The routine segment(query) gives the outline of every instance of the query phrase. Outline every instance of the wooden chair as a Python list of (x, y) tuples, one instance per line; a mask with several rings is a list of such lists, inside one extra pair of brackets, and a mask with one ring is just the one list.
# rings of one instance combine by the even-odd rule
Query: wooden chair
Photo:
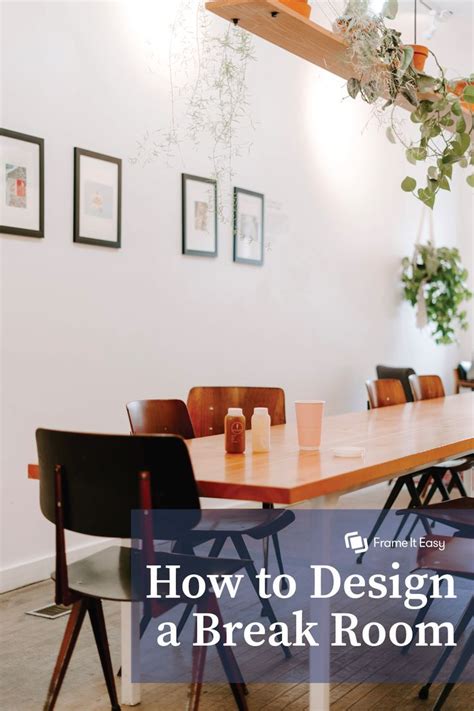
[[(194, 531), (194, 543), (199, 546), (202, 542), (214, 541), (209, 556), (218, 557), (227, 540), (231, 541), (239, 556), (246, 561), (247, 571), (257, 594), (258, 590), (255, 564), (249, 562), (250, 556), (244, 537), (264, 540), (270, 536), (274, 544), (277, 561), (280, 571), (284, 571), (278, 533), (292, 523), (295, 517), (290, 510), (273, 510), (263, 511), (229, 512), (218, 521), (214, 512), (203, 510), (199, 530)], [(191, 440), (195, 435), (186, 405), (180, 400), (142, 400), (128, 403), (127, 408), (132, 434), (153, 434), (162, 433), (175, 434)], [(277, 618), (269, 601), (259, 596), (262, 607), (262, 613), (269, 618), (271, 622), (276, 622)], [(177, 630), (180, 634), (194, 606), (189, 604), (182, 617)], [(290, 653), (287, 647), (283, 647), (284, 655), (289, 657)], [(268, 557), (264, 567), (268, 568)]]
[[(426, 570), (442, 575), (446, 574), (472, 581), (474, 577), (474, 567), (472, 554), (473, 546), (472, 538), (441, 536), (432, 535), (427, 538), (432, 541), (443, 542), (446, 547), (442, 551), (440, 547), (432, 548), (419, 548), (417, 554), (417, 564), (415, 570)], [(452, 690), (474, 653), (474, 632), (472, 630), (450, 675), (449, 680), (445, 685), (433, 707), (433, 711), (440, 711)], [(474, 596), (471, 596), (456, 625), (454, 632), (454, 644), (458, 647), (461, 638), (474, 616)], [(446, 647), (435, 665), (427, 683), (420, 690), (418, 695), (420, 699), (426, 700), (429, 695), (430, 688), (455, 647)], [(433, 602), (433, 584), (432, 582), (426, 594), (428, 602), (420, 609), (412, 626), (413, 631), (424, 620)], [(411, 643), (402, 648), (402, 654), (408, 654)], [(471, 530), (474, 524), (472, 520)]]
[(141, 400), (129, 402), (126, 406), (131, 428), (133, 434), (175, 434), (187, 439), (193, 439), (195, 436), (193, 427), (186, 404), (182, 400), (174, 399), (162, 399), (158, 400)]
[(370, 408), (372, 409), (403, 404), (407, 404), (407, 400), (404, 389), (400, 380), (384, 378), (386, 379), (367, 380), (366, 384), (369, 400)]
[(455, 394), (459, 394), (462, 387), (467, 389), (474, 390), (474, 380), (468, 380), (462, 377), (459, 371), (459, 368), (454, 369), (454, 374)]
[[(120, 711), (115, 685), (101, 600), (131, 601), (135, 598), (130, 576), (132, 548), (113, 546), (68, 566), (65, 542), (65, 530), (93, 536), (131, 539), (131, 510), (136, 509), (190, 509), (185, 526), (191, 530), (200, 521), (199, 498), (187, 447), (181, 438), (163, 435), (155, 437), (85, 434), (38, 429), (36, 434), (40, 471), (40, 502), (42, 513), (56, 528), (55, 602), (72, 606), (43, 711), (51, 711), (54, 707), (86, 613), (89, 615), (113, 711)], [(152, 560), (162, 565), (180, 565), (183, 573), (195, 572), (198, 565), (200, 574), (233, 574), (244, 567), (243, 560), (213, 559), (153, 552), (154, 531), (147, 540), (142, 538)], [(222, 647), (219, 651), (238, 709), (246, 711), (245, 687), (231, 648)], [(204, 667), (205, 648), (194, 648), (193, 653), (193, 676), (188, 709), (198, 709)], [(144, 602), (149, 618), (159, 616), (178, 604), (191, 602), (186, 597), (176, 600), (162, 599)], [(183, 522), (174, 515), (165, 519), (159, 537), (172, 540), (182, 534)], [(219, 615), (217, 601), (209, 590), (198, 604)], [(162, 470), (174, 473), (172, 477), (162, 477)]]
[[(389, 511), (404, 488), (408, 490), (410, 497), (410, 508), (422, 506), (421, 492), (425, 490), (426, 485), (433, 475), (437, 483), (439, 476), (431, 469), (421, 473), (404, 475), (397, 478), (383, 507), (367, 539), (369, 546), (383, 523)], [(407, 402), (404, 390), (400, 381), (395, 379), (379, 379), (365, 381), (371, 409), (404, 404)], [(356, 562), (361, 563), (365, 554), (360, 553)], [(418, 485), (414, 481), (415, 476), (421, 476)], [(426, 533), (430, 530), (428, 525), (424, 523)], [(402, 526), (401, 524), (395, 538), (400, 533)]]
[(413, 396), (414, 401), (418, 401), (445, 397), (445, 392), (442, 380), (438, 375), (419, 375), (413, 374), (409, 376), (409, 381)]
[(414, 401), (409, 382), (409, 376), (416, 373), (413, 368), (396, 367), (380, 365), (376, 365), (377, 379), (394, 379), (400, 381), (404, 390), (407, 402)]
[(251, 417), (255, 407), (267, 407), (271, 418), (272, 426), (286, 423), (284, 390), (279, 388), (256, 387), (200, 386), (191, 388), (188, 395), (187, 404), (196, 436), (200, 437), (224, 433), (224, 418), (229, 407), (241, 407), (245, 416), (247, 430), (251, 425)]
[[(284, 390), (280, 388), (270, 387), (236, 386), (196, 386), (189, 391), (187, 403), (196, 436), (200, 437), (220, 434), (224, 433), (224, 419), (229, 407), (241, 407), (246, 418), (246, 429), (251, 428), (251, 418), (255, 407), (267, 407), (271, 418), (271, 426), (286, 424), (285, 397)], [(284, 574), (284, 570), (278, 537), (275, 533), (272, 538), (280, 574)], [(268, 540), (264, 539), (264, 567), (268, 570)], [(263, 501), (262, 506), (267, 509), (274, 509), (273, 504)], [(282, 588), (286, 590), (286, 580)]]

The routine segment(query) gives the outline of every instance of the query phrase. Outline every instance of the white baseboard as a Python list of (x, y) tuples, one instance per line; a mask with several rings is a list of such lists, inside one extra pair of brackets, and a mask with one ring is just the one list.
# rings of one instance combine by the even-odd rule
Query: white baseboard
[[(55, 554), (39, 558), (17, 564), (0, 570), (0, 594), (31, 584), (48, 579), (55, 566)], [(111, 544), (111, 539), (100, 539), (99, 541), (95, 541), (68, 548), (67, 554), (68, 562), (73, 562), (87, 555), (97, 552)], [(201, 503), (202, 508), (220, 508), (224, 509), (238, 507), (252, 508), (259, 505), (252, 502), (236, 501), (202, 498)]]
[[(48, 579), (54, 569), (55, 563), (55, 554), (42, 557), (4, 568), (0, 569), (0, 594), (9, 591), (37, 582)], [(111, 544), (110, 539), (99, 539), (101, 540), (86, 543), (68, 549), (67, 554), (68, 562), (73, 562), (83, 557), (99, 551)]]

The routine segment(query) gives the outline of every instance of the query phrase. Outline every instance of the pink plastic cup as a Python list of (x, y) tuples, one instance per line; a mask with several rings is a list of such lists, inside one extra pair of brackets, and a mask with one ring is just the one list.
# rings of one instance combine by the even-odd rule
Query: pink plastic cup
[(295, 404), (299, 447), (303, 450), (319, 450), (321, 442), (322, 421), (325, 401), (296, 401)]

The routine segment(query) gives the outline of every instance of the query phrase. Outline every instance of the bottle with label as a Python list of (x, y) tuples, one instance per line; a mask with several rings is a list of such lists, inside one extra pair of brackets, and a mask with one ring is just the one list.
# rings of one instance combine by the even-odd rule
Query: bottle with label
[(246, 420), (241, 408), (229, 408), (224, 420), (225, 436), (225, 446), (226, 452), (231, 454), (244, 453), (245, 449), (245, 440)]
[(251, 419), (252, 439), (253, 452), (268, 452), (270, 449), (270, 432), (271, 420), (267, 407), (256, 407)]

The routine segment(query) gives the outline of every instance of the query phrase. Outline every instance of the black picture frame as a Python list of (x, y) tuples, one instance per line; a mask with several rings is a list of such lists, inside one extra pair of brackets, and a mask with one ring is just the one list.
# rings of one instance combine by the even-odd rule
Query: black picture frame
[(44, 176), (44, 139), (42, 138), (2, 128), (0, 128), (0, 137), (4, 137), (35, 144), (39, 146), (39, 165), (38, 169), (39, 183), (38, 230), (29, 229), (16, 227), (11, 225), (0, 225), (0, 233), (21, 236), (39, 238), (44, 238), (45, 234), (44, 229), (44, 197), (45, 193)]
[[(73, 242), (78, 243), (107, 247), (117, 249), (121, 247), (121, 218), (122, 196), (122, 159), (88, 150), (75, 147), (74, 150), (74, 217)], [(116, 164), (118, 168), (117, 173), (117, 229), (116, 240), (113, 241), (80, 234), (80, 217), (81, 197), (80, 193), (81, 185), (81, 157), (87, 157), (111, 163)]]
[[(238, 187), (234, 187), (233, 196), (233, 261), (237, 263), (248, 264), (259, 266), (264, 265), (264, 250), (265, 232), (264, 209), (265, 199), (264, 194)], [(239, 199), (239, 194), (248, 195), (257, 198), (261, 201), (261, 209), (260, 213), (261, 225), (261, 237), (260, 254), (257, 259), (243, 257), (239, 256), (238, 235), (238, 221)]]
[[(182, 254), (186, 255), (206, 257), (212, 257), (214, 258), (218, 256), (218, 229), (217, 206), (217, 182), (215, 179), (202, 177), (189, 174), (183, 173), (181, 177), (182, 197)], [(214, 186), (214, 214), (213, 218), (214, 236), (214, 246), (212, 250), (199, 250), (188, 247), (188, 232), (187, 211), (186, 207), (187, 201), (187, 185), (188, 181), (193, 181), (201, 183)]]

